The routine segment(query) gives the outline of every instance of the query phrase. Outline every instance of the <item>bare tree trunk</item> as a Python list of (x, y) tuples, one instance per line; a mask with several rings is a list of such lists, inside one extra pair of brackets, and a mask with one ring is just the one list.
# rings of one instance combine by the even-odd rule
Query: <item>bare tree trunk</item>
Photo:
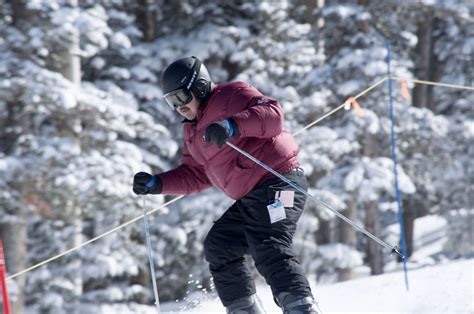
[(81, 82), (81, 69), (80, 58), (77, 54), (79, 50), (79, 33), (74, 33), (69, 39), (68, 45), (68, 49), (64, 50), (60, 53), (62, 66), (60, 69), (60, 73), (67, 79), (72, 82), (77, 86), (79, 86)]
[(21, 26), (22, 21), (26, 21), (28, 19), (29, 15), (27, 8), (26, 10), (26, 5), (25, 0), (13, 0), (11, 1), (12, 13), (12, 21), (14, 26), (19, 27)]
[[(403, 219), (406, 249), (407, 251), (406, 253), (408, 257), (412, 256), (414, 244), (414, 224), (416, 217), (416, 208), (413, 208), (408, 206), (404, 206), (403, 211)], [(400, 257), (398, 261), (401, 261)], [(400, 247), (402, 247), (401, 244), (400, 242)]]
[[(368, 238), (367, 249), (367, 259), (372, 275), (375, 275), (383, 273), (383, 253), (379, 244)], [(370, 201), (365, 204), (366, 208), (365, 223), (367, 230), (376, 236), (380, 238), (381, 230), (380, 218), (379, 215), (377, 201)], [(381, 153), (376, 136), (369, 133), (365, 132), (362, 139), (363, 145), (363, 156), (372, 157), (380, 156)]]
[[(78, 257), (76, 253), (68, 257), (68, 262), (71, 266), (70, 269), (73, 270), (70, 275), (71, 276), (71, 280), (74, 284), (74, 289), (72, 292), (70, 303), (70, 308), (68, 308), (68, 313), (80, 314), (78, 311), (80, 303), (80, 298), (82, 294), (83, 290), (83, 282), (82, 278), (81, 269), (82, 263), (80, 257)], [(68, 248), (76, 247), (82, 243), (82, 231), (83, 227), (82, 220), (82, 211), (80, 207), (76, 205), (73, 211), (71, 219), (68, 223), (72, 225), (74, 229), (74, 232), (70, 240), (67, 244)]]
[(143, 38), (145, 42), (149, 42), (153, 41), (156, 37), (156, 32), (157, 10), (157, 6), (155, 2), (157, 0), (139, 0), (138, 5), (137, 16), (137, 20), (139, 24), (140, 28), (143, 32), (144, 36)]
[[(20, 271), (26, 268), (27, 236), (27, 229), (26, 214), (22, 208), (12, 208), (2, 203), (0, 213), (7, 213), (11, 217), (7, 221), (3, 221), (0, 225), (0, 236), (3, 240), (5, 259), (8, 273), (12, 274)], [(19, 105), (15, 103), (6, 103), (6, 119), (2, 121), (2, 130), (0, 133), (0, 145), (4, 154), (8, 156), (14, 148), (18, 135), (14, 130), (16, 125), (15, 106)], [(19, 314), (24, 314), (24, 295), (26, 275), (16, 277), (15, 281), (18, 289), (18, 294), (11, 298), (11, 305), (12, 313)], [(11, 189), (20, 190), (19, 186), (11, 186)]]
[[(81, 68), (79, 52), (79, 39), (80, 35), (78, 31), (74, 29), (70, 38), (67, 38), (66, 49), (62, 50), (60, 55), (63, 66), (60, 70), (64, 77), (69, 80), (77, 86), (80, 86), (81, 82)], [(71, 274), (71, 280), (74, 284), (74, 289), (71, 296), (69, 312), (72, 313), (78, 313), (80, 299), (83, 289), (83, 283), (81, 271), (82, 260), (74, 254), (70, 257), (69, 262), (74, 270)], [(77, 202), (74, 202), (75, 206), (72, 212), (69, 223), (73, 226), (74, 232), (67, 246), (70, 248), (80, 245), (82, 241), (82, 231), (83, 227), (82, 220), (82, 211), (80, 206), (78, 206)], [(76, 7), (78, 4), (77, 0), (70, 0), (70, 5)]]
[[(70, 38), (66, 39), (66, 49), (64, 49), (60, 55), (63, 66), (60, 70), (64, 77), (73, 82), (76, 86), (80, 86), (81, 82), (81, 69), (80, 58), (78, 54), (79, 48), (79, 39), (80, 35), (77, 30), (73, 30)], [(83, 282), (80, 269), (82, 264), (80, 258), (73, 255), (70, 260), (70, 262), (75, 270), (71, 275), (71, 279), (74, 284), (74, 290), (72, 296), (70, 312), (73, 313), (78, 313), (79, 304), (83, 289)], [(74, 202), (75, 206), (72, 212), (72, 214), (68, 223), (72, 225), (74, 229), (73, 235), (68, 244), (68, 247), (74, 247), (80, 245), (82, 240), (82, 231), (83, 227), (82, 222), (82, 214), (81, 207), (77, 205), (77, 202)], [(77, 0), (71, 0), (70, 2), (71, 6), (77, 7)]]
[[(323, 36), (318, 36), (317, 45), (317, 53), (323, 55), (324, 55), (325, 51), (324, 39)], [(325, 21), (323, 17), (321, 16), (317, 18), (316, 25), (316, 26), (319, 31), (320, 34), (321, 32), (321, 31), (325, 25)], [(323, 8), (325, 4), (325, 0), (317, 0), (317, 7), (318, 9)]]
[[(406, 197), (408, 198), (403, 201), (403, 219), (405, 235), (405, 241), (407, 252), (407, 257), (412, 256), (414, 249), (414, 223), (417, 218), (424, 216), (428, 214), (428, 212), (421, 202), (417, 201), (414, 195)], [(398, 259), (400, 262), (401, 260), (399, 257)], [(401, 248), (401, 242), (400, 245)]]
[[(0, 235), (3, 240), (5, 259), (8, 273), (12, 274), (24, 270), (26, 267), (26, 254), (27, 224), (24, 214), (18, 214), (15, 222), (4, 223), (0, 225)], [(26, 278), (24, 275), (14, 278), (19, 290), (16, 298), (10, 300), (12, 313), (17, 314), (21, 314), (25, 313), (24, 308), (24, 294)]]
[[(360, 21), (359, 26), (359, 28), (362, 32), (367, 33), (368, 33), (369, 29), (369, 24), (368, 20), (364, 19), (365, 20)], [(358, 3), (359, 5), (367, 7), (369, 3), (369, 1), (367, 0), (358, 0)]]
[(311, 25), (313, 29), (317, 30), (316, 35), (315, 43), (314, 45), (318, 54), (324, 54), (324, 36), (322, 32), (324, 27), (325, 23), (324, 17), (322, 15), (316, 16), (315, 11), (320, 9), (324, 7), (326, 0), (314, 0), (308, 1), (304, 0), (300, 0), (296, 2), (296, 7), (301, 8), (299, 7), (304, 7), (304, 18), (303, 22)]
[[(417, 24), (418, 28), (417, 32), (418, 42), (416, 49), (417, 56), (416, 57), (416, 61), (418, 66), (415, 73), (416, 77), (422, 80), (431, 80), (434, 67), (433, 60), (433, 29), (434, 15), (432, 10), (429, 10), (426, 14), (424, 19)], [(432, 86), (421, 84), (416, 84), (413, 93), (413, 105), (417, 107), (434, 109), (433, 107)]]
[[(64, 46), (60, 54), (61, 62), (61, 66), (59, 70), (62, 75), (77, 86), (80, 86), (81, 80), (81, 66), (79, 52), (79, 38), (80, 34), (77, 30), (73, 29), (68, 38), (64, 38), (65, 48)], [(70, 5), (76, 7), (77, 7), (77, 0), (70, 0)]]
[[(367, 248), (367, 255), (368, 263), (370, 267), (372, 276), (373, 275), (383, 274), (383, 261), (382, 248), (379, 244), (372, 240), (368, 239)], [(366, 215), (365, 222), (367, 230), (376, 236), (380, 238), (381, 230), (380, 221), (377, 208), (377, 202), (373, 201), (366, 204)]]
[(336, 223), (335, 219), (328, 220), (324, 220), (320, 219), (320, 225), (318, 230), (316, 233), (317, 244), (322, 244), (333, 243), (337, 241), (336, 232)]
[[(427, 208), (425, 203), (426, 197), (422, 191), (418, 191), (416, 195), (408, 195), (403, 201), (403, 219), (405, 235), (405, 239), (407, 252), (407, 257), (411, 257), (415, 249), (414, 245), (415, 219), (425, 216), (429, 214), (429, 210)], [(402, 261), (399, 257), (397, 261)], [(401, 242), (400, 245), (401, 248)]]
[[(340, 221), (340, 237), (341, 235), (340, 242), (354, 249), (356, 248), (357, 242), (357, 234), (356, 230), (350, 225), (341, 220)], [(356, 222), (357, 216), (357, 198), (355, 194), (353, 194), (347, 210), (341, 213), (349, 219)], [(341, 281), (349, 280), (353, 278), (353, 268), (347, 268), (345, 269), (340, 269), (338, 272), (338, 279)]]

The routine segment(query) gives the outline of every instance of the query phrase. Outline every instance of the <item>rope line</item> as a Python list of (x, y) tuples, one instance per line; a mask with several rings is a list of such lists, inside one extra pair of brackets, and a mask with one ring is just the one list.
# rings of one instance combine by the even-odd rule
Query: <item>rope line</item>
[[(55, 260), (100, 239), (118, 230), (143, 218), (144, 214), (137, 217), (114, 228), (81, 244), (63, 252), (36, 264), (12, 275), (6, 278), (9, 280), (17, 277)], [(474, 90), (474, 87), (453, 84), (449, 84), (415, 79), (395, 76), (387, 76), (373, 84), (352, 98), (357, 99), (361, 97), (390, 78), (392, 80), (403, 80), (410, 81), (415, 83), (445, 87), (469, 90)], [(325, 114), (321, 117), (292, 134), (295, 136), (318, 123), (346, 106), (346, 100), (345, 102)], [(155, 209), (148, 212), (149, 215), (154, 213), (163, 208), (170, 205), (184, 197), (186, 195), (182, 195), (175, 198)]]
[[(63, 252), (45, 260), (26, 269), (22, 271), (16, 273), (8, 277), (7, 276), (7, 280), (12, 279), (46, 264), (83, 247), (84, 246), (96, 241), (118, 230), (139, 220), (144, 218), (144, 214), (139, 216), (112, 229), (83, 243)], [(148, 212), (149, 215), (171, 204), (184, 197), (184, 194), (175, 198), (155, 209)]]
[(474, 91), (474, 87), (463, 85), (452, 84), (429, 81), (416, 79), (403, 77), (393, 76), (389, 77), (393, 80), (397, 80), (401, 81), (402, 80), (409, 81), (420, 84), (436, 86), (443, 87), (459, 89), (470, 90)]
[[(334, 109), (328, 112), (321, 117), (307, 125), (301, 129), (293, 133), (293, 137), (300, 133), (313, 126), (341, 109), (346, 105), (346, 101)], [(357, 99), (366, 94), (373, 89), (384, 82), (389, 78), (386, 77), (381, 80), (375, 83), (352, 98)]]

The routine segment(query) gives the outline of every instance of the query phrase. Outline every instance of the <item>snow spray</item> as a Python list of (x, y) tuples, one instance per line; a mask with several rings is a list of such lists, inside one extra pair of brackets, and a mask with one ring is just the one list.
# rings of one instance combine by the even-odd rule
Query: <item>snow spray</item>
[(6, 314), (11, 314), (6, 282), (6, 268), (3, 250), (3, 244), (1, 238), (0, 240), (0, 286), (2, 294), (3, 306), (3, 313)]

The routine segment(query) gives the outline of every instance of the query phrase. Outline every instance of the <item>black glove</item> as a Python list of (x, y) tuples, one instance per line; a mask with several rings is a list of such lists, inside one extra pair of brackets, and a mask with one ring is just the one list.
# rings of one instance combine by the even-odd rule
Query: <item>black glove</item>
[(133, 181), (133, 192), (139, 195), (152, 194), (157, 194), (161, 193), (162, 189), (162, 182), (158, 176), (153, 176), (150, 174), (144, 172), (140, 172), (135, 174)]
[(205, 140), (207, 143), (211, 143), (215, 144), (220, 149), (225, 143), (228, 138), (233, 137), (238, 137), (240, 134), (236, 124), (232, 119), (228, 119), (223, 121), (213, 123), (208, 126), (205, 131)]

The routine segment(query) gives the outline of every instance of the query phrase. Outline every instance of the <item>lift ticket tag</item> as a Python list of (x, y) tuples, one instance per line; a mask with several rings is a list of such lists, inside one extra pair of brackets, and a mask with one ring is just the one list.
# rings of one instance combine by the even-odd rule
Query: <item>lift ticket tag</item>
[(286, 215), (285, 210), (283, 204), (278, 198), (275, 202), (267, 206), (268, 212), (269, 212), (270, 220), (271, 224), (282, 220), (286, 218)]

